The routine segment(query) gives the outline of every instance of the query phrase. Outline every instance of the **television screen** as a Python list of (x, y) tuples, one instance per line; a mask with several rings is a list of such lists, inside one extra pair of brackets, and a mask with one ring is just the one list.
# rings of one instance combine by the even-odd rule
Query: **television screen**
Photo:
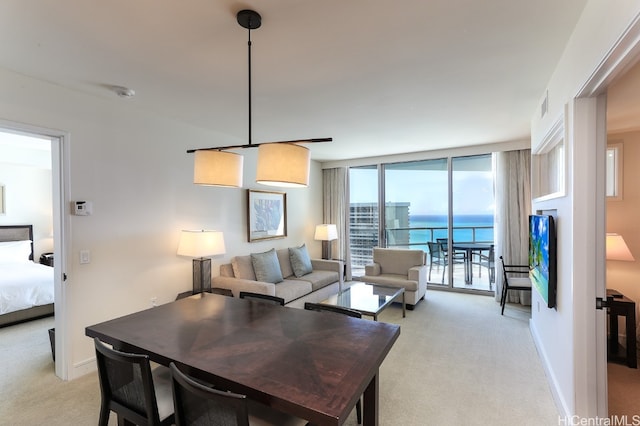
[(556, 276), (556, 237), (554, 220), (553, 216), (547, 215), (529, 215), (529, 249), (528, 253), (529, 265), (529, 275), (533, 286), (543, 298), (550, 309), (556, 307), (556, 291), (557, 287)]

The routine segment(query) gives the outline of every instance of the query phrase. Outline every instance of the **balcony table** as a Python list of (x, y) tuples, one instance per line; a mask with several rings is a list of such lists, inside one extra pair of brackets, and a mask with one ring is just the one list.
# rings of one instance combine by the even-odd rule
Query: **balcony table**
[(459, 242), (461, 243), (453, 242), (453, 250), (465, 251), (465, 284), (472, 284), (473, 280), (472, 267), (473, 265), (472, 260), (472, 256), (474, 252), (490, 251), (492, 244), (488, 243), (470, 242)]

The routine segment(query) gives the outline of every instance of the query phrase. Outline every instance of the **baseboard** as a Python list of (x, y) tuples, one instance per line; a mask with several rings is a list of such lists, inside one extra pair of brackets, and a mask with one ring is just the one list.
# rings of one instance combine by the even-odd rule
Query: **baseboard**
[(93, 372), (97, 371), (96, 357), (92, 357), (87, 359), (80, 362), (74, 364), (72, 369), (69, 375), (69, 380), (76, 379)]
[(529, 326), (535, 346), (547, 379), (557, 409), (558, 409), (560, 418), (568, 418), (571, 414), (568, 406), (560, 391), (560, 387), (557, 379), (550, 368), (550, 363), (545, 353), (542, 348), (541, 341), (533, 322), (530, 318), (529, 322)]

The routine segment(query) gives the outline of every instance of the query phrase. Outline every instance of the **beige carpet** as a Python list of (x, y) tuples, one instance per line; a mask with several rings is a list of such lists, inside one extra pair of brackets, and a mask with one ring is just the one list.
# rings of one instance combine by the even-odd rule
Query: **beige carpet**
[[(400, 324), (401, 335), (383, 364), (380, 373), (380, 425), (557, 425), (558, 415), (528, 328), (529, 311), (520, 307), (508, 306), (504, 316), (500, 316), (498, 304), (489, 297), (429, 290), (426, 301), (421, 303), (403, 319), (400, 307), (392, 306), (381, 314), (380, 320)], [(49, 318), (6, 328), (0, 330), (0, 425), (96, 425), (99, 411), (99, 391), (96, 373), (70, 382), (63, 382), (54, 376), (47, 331), (53, 324), (53, 319)], [(345, 424), (351, 426), (357, 424), (353, 412)], [(109, 423), (116, 425), (113, 415)]]

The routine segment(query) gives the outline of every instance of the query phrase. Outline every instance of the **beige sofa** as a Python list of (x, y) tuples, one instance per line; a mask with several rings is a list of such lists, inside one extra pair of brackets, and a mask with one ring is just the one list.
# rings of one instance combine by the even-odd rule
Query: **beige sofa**
[[(230, 264), (224, 264), (220, 266), (220, 275), (212, 279), (212, 286), (231, 290), (236, 298), (240, 291), (244, 291), (271, 295), (283, 298), (286, 305), (292, 307), (303, 308), (305, 302), (317, 303), (326, 299), (331, 295), (338, 293), (343, 284), (343, 262), (334, 260), (309, 259), (311, 271), (305, 274), (295, 273), (292, 263), (291, 250), (298, 250), (302, 247), (280, 249), (251, 255), (237, 256), (232, 259)], [(262, 256), (270, 258), (266, 261), (272, 268), (271, 272), (277, 275), (276, 279), (260, 278), (260, 274), (254, 267), (256, 258)], [(277, 260), (273, 260), (271, 252), (275, 252)], [(273, 269), (279, 269), (281, 276)], [(302, 252), (307, 253), (305, 248)]]
[(415, 250), (384, 248), (373, 248), (373, 263), (365, 266), (365, 275), (358, 278), (358, 280), (392, 287), (403, 287), (405, 290), (405, 298), (408, 309), (412, 310), (417, 303), (425, 297), (427, 286), (427, 272), (425, 251), (419, 250)]

